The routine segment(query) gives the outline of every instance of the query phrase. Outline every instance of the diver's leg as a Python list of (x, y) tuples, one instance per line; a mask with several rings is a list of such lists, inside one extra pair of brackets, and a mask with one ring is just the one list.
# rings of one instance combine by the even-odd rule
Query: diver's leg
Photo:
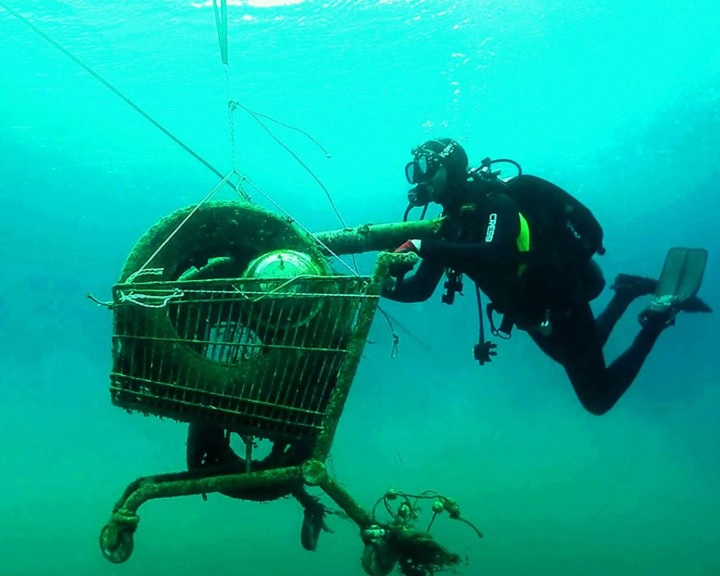
[(599, 314), (596, 319), (597, 331), (597, 337), (603, 348), (606, 343), (614, 327), (630, 305), (636, 298), (654, 293), (658, 282), (654, 279), (624, 274), (618, 274), (611, 288), (615, 292), (604, 311)]
[(652, 327), (644, 327), (627, 350), (616, 359), (610, 366), (606, 366), (598, 327), (595, 322), (588, 304), (573, 309), (569, 315), (559, 318), (553, 325), (553, 345), (556, 355), (560, 358), (577, 396), (584, 407), (592, 414), (602, 415), (611, 409), (631, 385), (662, 330)]
[(533, 330), (528, 332), (528, 333), (537, 346), (549, 357), (558, 363), (565, 365), (565, 349), (562, 339), (558, 338), (557, 334), (553, 334), (546, 336), (544, 336)]
[[(596, 319), (599, 338), (604, 345), (617, 322), (634, 300), (639, 297), (654, 294), (657, 300), (663, 300), (658, 296), (671, 295), (673, 304), (676, 309), (691, 313), (708, 313), (713, 310), (701, 299), (696, 294), (702, 282), (708, 252), (701, 249), (688, 249), (674, 248), (669, 251), (660, 280), (627, 274), (618, 274), (612, 287), (615, 293), (605, 310)], [(658, 310), (645, 310), (651, 315)], [(662, 309), (659, 314), (663, 314)]]
[(696, 295), (702, 284), (708, 254), (706, 249), (695, 249), (676, 247), (668, 251), (660, 278), (652, 301), (639, 316), (641, 325), (657, 324), (668, 325), (674, 324), (677, 311), (681, 310), (710, 312), (711, 310), (705, 303), (698, 299)]

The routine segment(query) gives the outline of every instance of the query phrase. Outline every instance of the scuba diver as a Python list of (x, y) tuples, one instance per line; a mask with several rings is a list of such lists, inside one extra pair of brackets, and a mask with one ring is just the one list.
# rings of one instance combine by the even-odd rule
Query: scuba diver
[[(592, 256), (604, 253), (602, 228), (589, 209), (561, 188), (541, 178), (523, 173), (520, 165), (510, 159), (483, 160), (479, 168), (468, 169), (468, 155), (454, 139), (442, 138), (428, 141), (413, 150), (413, 159), (405, 166), (406, 178), (414, 187), (408, 192), (409, 204), (405, 219), (412, 208), (423, 207), (423, 218), (431, 201), (442, 206), (443, 225), (441, 237), (433, 240), (408, 240), (395, 252), (414, 252), (421, 260), (412, 276), (408, 270), (392, 279), (383, 290), (383, 297), (400, 302), (424, 302), (432, 295), (444, 274), (448, 276), (442, 301), (451, 305), (455, 292), (462, 292), (462, 278), (465, 274), (476, 285), (480, 322), (480, 339), (473, 352), (481, 366), (496, 355), (496, 344), (484, 339), (481, 292), (491, 300), (486, 310), (493, 335), (508, 339), (513, 327), (526, 331), (544, 353), (563, 366), (581, 404), (592, 414), (601, 415), (609, 411), (629, 388), (661, 333), (675, 322), (677, 312), (712, 312), (696, 295), (703, 278), (707, 254), (705, 249), (671, 248), (659, 280), (621, 273), (610, 288), (615, 292), (605, 310), (594, 318), (590, 303), (605, 289), (604, 275)], [(641, 328), (630, 347), (608, 366), (602, 351), (614, 326), (636, 298), (654, 294), (652, 301), (639, 315)], [(503, 180), (491, 165), (504, 162), (514, 165), (519, 174)], [(503, 314), (500, 326), (496, 330), (492, 312)]]

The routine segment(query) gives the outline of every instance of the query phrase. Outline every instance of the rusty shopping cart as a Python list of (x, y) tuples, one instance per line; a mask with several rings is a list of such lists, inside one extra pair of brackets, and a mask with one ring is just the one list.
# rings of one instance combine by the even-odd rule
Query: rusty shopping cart
[[(110, 383), (111, 402), (120, 408), (189, 424), (188, 471), (139, 478), (127, 487), (100, 534), (100, 547), (106, 559), (117, 564), (130, 558), (139, 521), (138, 508), (147, 500), (217, 492), (242, 499), (266, 501), (293, 495), (305, 509), (307, 519), (317, 507), (317, 500), (305, 493), (305, 486), (318, 486), (360, 527), (364, 545), (362, 563), (368, 574), (387, 574), (398, 564), (408, 574), (430, 573), (432, 568), (457, 563), (458, 557), (444, 550), (427, 533), (412, 529), (414, 499), (432, 497), (434, 514), (446, 510), (452, 518), (461, 518), (455, 502), (434, 494), (414, 497), (391, 491), (382, 498), (387, 503), (394, 500), (399, 507), (391, 522), (383, 523), (360, 506), (328, 473), (325, 464), (379, 302), (382, 286), (398, 265), (407, 263), (409, 256), (380, 251), (371, 275), (339, 274), (328, 265), (327, 246), (289, 221), (250, 203), (214, 202), (177, 211), (159, 222), (137, 243), (126, 262), (117, 285), (113, 286), (113, 361)], [(215, 438), (226, 451), (227, 434), (235, 433), (245, 441), (246, 452), (227, 461), (208, 459), (202, 430), (224, 431)], [(369, 243), (367, 230), (353, 237), (347, 230), (324, 235), (326, 240)], [(303, 523), (303, 546), (311, 547), (320, 523)], [(255, 458), (256, 441), (269, 442), (272, 447), (265, 458)], [(428, 223), (410, 224), (426, 235), (438, 228)], [(400, 227), (390, 241), (402, 236)]]

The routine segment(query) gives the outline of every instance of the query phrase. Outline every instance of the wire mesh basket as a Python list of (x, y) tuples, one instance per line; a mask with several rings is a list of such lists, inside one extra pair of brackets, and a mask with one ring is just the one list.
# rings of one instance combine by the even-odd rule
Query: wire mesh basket
[(126, 409), (187, 422), (205, 420), (240, 433), (265, 438), (290, 440), (315, 438), (324, 427), (335, 426), (356, 369), (379, 298), (377, 278), (333, 275), (278, 279), (275, 283), (268, 279), (221, 279), (117, 284), (113, 289), (113, 362), (110, 391), (113, 404)]

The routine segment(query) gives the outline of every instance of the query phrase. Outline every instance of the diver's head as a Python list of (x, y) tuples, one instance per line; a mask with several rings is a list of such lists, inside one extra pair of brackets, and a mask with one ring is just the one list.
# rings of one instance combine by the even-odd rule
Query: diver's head
[(467, 179), (468, 165), (468, 158), (464, 149), (456, 141), (446, 138), (441, 138), (428, 141), (412, 150), (413, 160), (406, 165), (405, 170), (406, 177), (409, 183), (416, 185), (408, 194), (411, 204), (419, 206), (434, 202), (442, 204), (450, 199), (452, 191), (460, 184)]

